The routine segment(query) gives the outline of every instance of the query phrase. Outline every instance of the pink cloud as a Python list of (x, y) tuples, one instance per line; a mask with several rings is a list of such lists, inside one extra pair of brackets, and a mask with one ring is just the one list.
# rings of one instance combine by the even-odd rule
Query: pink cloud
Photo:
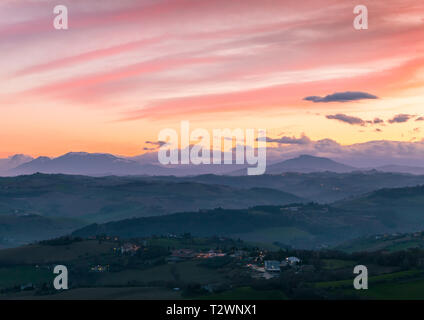
[(136, 49), (139, 49), (149, 45), (159, 43), (164, 40), (164, 37), (155, 37), (157, 38), (146, 39), (118, 45), (102, 49), (95, 50), (77, 55), (59, 59), (42, 64), (34, 65), (21, 70), (16, 73), (17, 76), (21, 76), (36, 73), (42, 72), (65, 67), (75, 64), (84, 63), (88, 61), (95, 60), (115, 55)]

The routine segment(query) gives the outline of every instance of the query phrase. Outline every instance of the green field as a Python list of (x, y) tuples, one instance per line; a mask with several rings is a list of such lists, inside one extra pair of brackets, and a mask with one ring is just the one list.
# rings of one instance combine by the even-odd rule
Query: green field
[(128, 287), (124, 288), (112, 287), (102, 287), (98, 288), (80, 288), (67, 290), (53, 295), (34, 295), (30, 292), (22, 292), (11, 295), (7, 297), (0, 297), (0, 299), (45, 300), (75, 300), (73, 299), (82, 300), (176, 300), (181, 299), (181, 294), (180, 292), (165, 288), (151, 287)]
[(422, 239), (400, 238), (402, 239), (380, 239), (366, 238), (364, 239), (359, 239), (351, 241), (337, 247), (337, 249), (345, 251), (350, 253), (354, 252), (367, 251), (371, 252), (381, 250), (392, 252), (400, 251), (415, 248), (424, 247), (424, 242)]
[[(403, 279), (410, 277), (417, 277), (423, 274), (423, 270), (406, 270), (408, 271), (403, 271), (385, 274), (374, 276), (369, 277), (369, 285), (383, 281), (393, 281), (393, 282), (398, 280)], [(335, 281), (321, 282), (315, 283), (315, 288), (336, 288), (349, 287), (353, 287), (353, 276), (352, 279)]]
[(35, 284), (39, 284), (45, 282), (51, 282), (54, 277), (52, 271), (42, 268), (37, 268), (34, 266), (15, 266), (17, 267), (0, 268), (0, 288), (7, 288), (19, 285), (24, 285), (30, 283)]
[(111, 252), (116, 243), (103, 241), (105, 242), (100, 243), (96, 240), (86, 240), (79, 242), (75, 242), (65, 246), (41, 245), (40, 244), (28, 245), (22, 247), (0, 250), (0, 266), (8, 266), (20, 264), (29, 264), (62, 263), (78, 259), (84, 257), (99, 255), (103, 253)]
[(414, 248), (421, 247), (424, 243), (421, 241), (406, 241), (404, 242), (394, 243), (391, 245), (385, 248), (387, 250), (391, 252), (399, 251)]
[[(424, 279), (413, 279), (411, 280), (407, 280), (396, 282), (381, 283), (370, 286), (368, 290), (355, 290), (358, 295), (363, 298), (372, 299), (379, 299), (414, 300), (424, 300)], [(345, 290), (350, 292), (351, 294), (353, 290)]]
[(224, 300), (283, 300), (287, 299), (286, 295), (282, 291), (274, 290), (256, 290), (250, 287), (240, 287), (235, 289), (221, 293), (213, 294), (201, 297), (199, 299)]
[(99, 278), (95, 284), (99, 286), (124, 286), (129, 283), (146, 284), (153, 282), (164, 282), (177, 281), (183, 283), (195, 283), (206, 284), (220, 282), (224, 280), (225, 274), (222, 273), (214, 269), (209, 269), (198, 265), (200, 261), (188, 261), (175, 264), (167, 264), (154, 267), (143, 270), (136, 270), (132, 269), (119, 272), (108, 272), (100, 274)]

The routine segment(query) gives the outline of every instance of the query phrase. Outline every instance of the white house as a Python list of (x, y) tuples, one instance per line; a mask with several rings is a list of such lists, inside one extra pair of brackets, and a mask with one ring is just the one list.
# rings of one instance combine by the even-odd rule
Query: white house
[(263, 263), (265, 263), (265, 271), (270, 272), (280, 272), (280, 263), (279, 261), (271, 260), (267, 260)]
[(293, 256), (291, 257), (287, 257), (286, 260), (289, 265), (296, 265), (300, 263), (302, 261), (298, 258)]

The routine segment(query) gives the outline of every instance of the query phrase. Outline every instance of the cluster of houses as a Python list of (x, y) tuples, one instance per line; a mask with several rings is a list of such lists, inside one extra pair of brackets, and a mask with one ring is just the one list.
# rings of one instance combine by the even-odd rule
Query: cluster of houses
[(226, 256), (226, 254), (219, 250), (215, 251), (216, 250), (210, 250), (207, 252), (197, 252), (191, 249), (175, 249), (177, 250), (173, 250), (171, 254), (167, 259), (168, 262), (177, 262), (185, 260), (193, 259), (197, 258), (198, 259), (206, 259)]
[(305, 267), (313, 267), (311, 266), (300, 266), (301, 262), (299, 258), (291, 256), (286, 258), (282, 261), (274, 260), (265, 260), (263, 266), (261, 262), (259, 264), (255, 263), (247, 263), (247, 267), (255, 271), (251, 274), (253, 278), (261, 278), (270, 279), (279, 276), (279, 273), (283, 270), (291, 268), (295, 268), (296, 272), (301, 271), (308, 271), (302, 269)]
[(196, 254), (194, 251), (195, 250), (187, 249), (176, 249), (178, 250), (173, 250), (170, 256), (166, 258), (167, 262), (172, 263), (187, 260), (192, 259), (194, 258)]
[(114, 252), (117, 253), (124, 255), (134, 255), (140, 248), (141, 250), (141, 246), (131, 243), (124, 243), (124, 244), (118, 247), (113, 248)]
[(90, 268), (91, 273), (92, 272), (98, 272), (100, 273), (109, 271), (109, 265), (97, 265)]
[(205, 253), (198, 253), (196, 256), (196, 258), (205, 259), (211, 258), (220, 257), (226, 256), (226, 254), (221, 252), (222, 251), (217, 251), (211, 250)]
[(282, 261), (272, 260), (268, 260), (264, 261), (264, 270), (267, 272), (280, 272), (282, 268), (283, 269), (287, 267), (291, 267), (299, 265), (301, 261), (299, 258), (295, 257), (291, 256), (293, 257), (288, 257), (284, 260)]
[(123, 254), (135, 254), (141, 247), (137, 245), (130, 243), (124, 243), (120, 248), (120, 253)]

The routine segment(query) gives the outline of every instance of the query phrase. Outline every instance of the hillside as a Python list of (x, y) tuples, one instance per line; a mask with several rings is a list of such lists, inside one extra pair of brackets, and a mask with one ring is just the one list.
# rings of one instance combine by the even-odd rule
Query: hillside
[(424, 228), (424, 186), (418, 186), (414, 187), (384, 189), (378, 190), (357, 198), (336, 202), (333, 206), (340, 208), (351, 210), (374, 216), (380, 219), (384, 219), (385, 223), (399, 231), (415, 231)]
[(379, 251), (390, 252), (394, 252), (416, 248), (424, 249), (424, 232), (416, 232), (412, 233), (400, 233), (382, 234), (369, 236), (351, 240), (336, 247), (336, 249), (341, 250), (348, 252), (354, 252), (363, 251), (372, 252)]
[[(6, 239), (4, 246), (33, 241), (52, 236), (58, 236), (90, 224), (184, 212), (182, 225), (166, 219), (157, 219), (162, 228), (153, 227), (147, 230), (158, 232), (192, 232), (204, 229), (207, 235), (221, 232), (253, 241), (271, 243), (276, 242), (307, 246), (321, 238), (323, 243), (345, 240), (344, 235), (339, 240), (339, 234), (346, 233), (346, 238), (374, 233), (402, 231), (414, 231), (417, 225), (423, 227), (421, 209), (424, 204), (423, 187), (415, 187), (396, 189), (384, 189), (372, 192), (379, 187), (389, 187), (424, 183), (424, 177), (371, 171), (339, 174), (326, 172), (305, 174), (289, 173), (282, 175), (273, 175), (234, 177), (209, 175), (182, 178), (172, 177), (105, 177), (99, 178), (83, 176), (38, 174), (27, 176), (0, 178), (0, 217), (9, 219), (0, 230), (0, 238)], [(244, 209), (256, 206), (277, 206), (308, 201), (306, 196), (328, 203), (334, 199), (339, 201), (330, 206), (338, 214), (326, 217), (325, 207), (292, 213), (291, 217), (299, 220), (299, 224), (294, 226), (285, 220), (260, 220), (268, 215), (255, 217), (248, 228), (240, 228), (246, 225), (245, 217), (232, 209)], [(232, 219), (225, 216), (218, 222), (206, 219), (207, 215), (200, 216), (205, 220), (191, 224), (192, 220), (197, 221), (197, 211), (219, 208), (224, 208), (235, 215)], [(43, 217), (49, 223), (48, 227), (35, 223), (30, 232), (21, 232), (21, 218), (26, 216)], [(330, 230), (322, 229), (320, 219), (329, 224), (343, 225), (344, 229), (337, 228)], [(318, 235), (314, 228), (322, 232), (335, 232), (328, 237)], [(58, 224), (58, 219), (65, 218), (72, 224)], [(48, 233), (49, 228), (58, 232)], [(154, 223), (155, 219), (146, 221)], [(284, 191), (289, 190), (295, 194)]]
[(308, 173), (298, 173), (290, 172), (278, 175), (242, 176), (234, 176), (204, 175), (192, 177), (153, 177), (150, 179), (180, 182), (184, 181), (220, 185), (226, 185), (231, 187), (244, 188), (251, 188), (256, 187), (276, 189), (293, 194), (299, 197), (308, 199), (322, 203), (327, 203), (347, 198), (354, 197), (383, 188), (394, 188), (414, 186), (424, 184), (424, 176), (416, 176), (398, 173), (384, 173), (373, 170), (364, 172), (358, 171), (347, 173), (322, 172)]
[(377, 167), (376, 170), (384, 172), (392, 172), (405, 173), (417, 175), (423, 175), (424, 173), (424, 167), (409, 166), (393, 165), (387, 165), (385, 166)]
[(7, 247), (12, 247), (31, 242), (53, 238), (69, 233), (78, 228), (82, 227), (84, 224), (79, 221), (67, 218), (58, 218), (44, 217), (37, 215), (23, 215), (19, 216), (15, 215), (0, 215), (0, 248)]
[(339, 244), (352, 238), (382, 233), (409, 232), (424, 229), (424, 215), (422, 209), (424, 205), (424, 186), (393, 189), (382, 189), (363, 196), (348, 200), (337, 202), (331, 205), (307, 204), (295, 204), (280, 206), (255, 207), (243, 210), (229, 210), (225, 209), (205, 210), (198, 212), (184, 212), (166, 216), (126, 220), (97, 225), (93, 224), (73, 233), (79, 236), (91, 236), (102, 234), (124, 237), (140, 237), (153, 235), (190, 233), (199, 236), (227, 236), (235, 238), (240, 238), (247, 241), (288, 244), (298, 247), (313, 247)]
[(88, 222), (103, 222), (128, 218), (167, 214), (180, 211), (207, 209), (219, 207), (234, 208), (244, 208), (255, 205), (285, 204), (302, 201), (302, 199), (286, 192), (264, 188), (237, 189), (233, 187), (203, 184), (195, 182), (186, 182), (152, 181), (141, 178), (107, 177), (98, 178), (79, 176), (34, 174), (27, 176), (0, 178), (0, 214), (35, 214), (48, 217), (66, 217)]
[(125, 238), (140, 237), (155, 235), (191, 233), (196, 236), (227, 236), (255, 242), (278, 243), (300, 247), (316, 247), (337, 243), (366, 234), (370, 234), (389, 229), (379, 219), (323, 205), (313, 204), (280, 206), (254, 207), (243, 210), (230, 210), (226, 209), (204, 210), (197, 212), (183, 212), (165, 216), (130, 219), (102, 224), (93, 224), (76, 231), (72, 235), (85, 237), (103, 234)]

